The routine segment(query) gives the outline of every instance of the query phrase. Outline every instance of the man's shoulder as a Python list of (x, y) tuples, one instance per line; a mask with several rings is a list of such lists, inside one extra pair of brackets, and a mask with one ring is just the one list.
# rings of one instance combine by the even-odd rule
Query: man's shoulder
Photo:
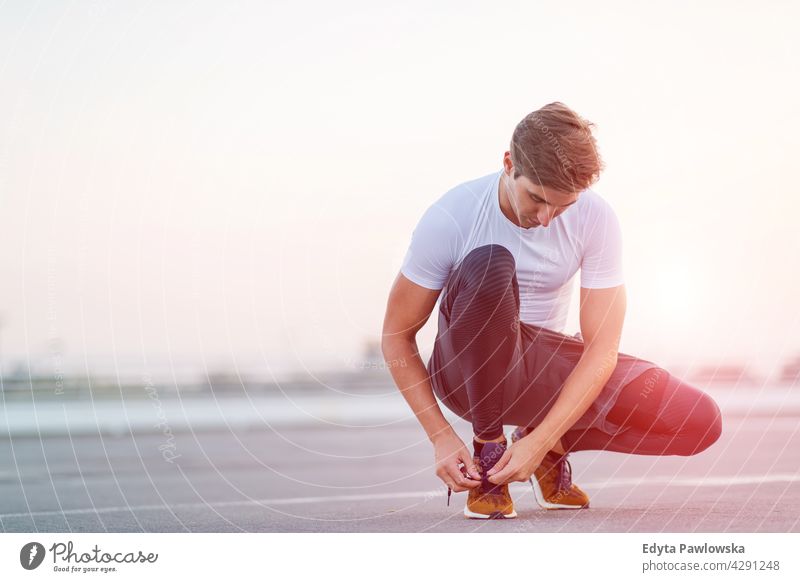
[[(611, 203), (604, 197), (592, 189), (586, 189), (580, 193), (579, 201), (576, 205), (576, 211), (572, 218), (574, 226), (578, 227), (585, 236), (592, 232), (600, 225), (618, 221), (616, 213)], [(567, 216), (568, 212), (561, 216)]]
[(484, 207), (488, 190), (499, 174), (494, 173), (463, 182), (449, 189), (432, 203), (422, 215), (413, 233), (411, 244), (404, 260), (401, 270), (406, 277), (423, 286), (433, 289), (439, 289), (445, 284), (451, 268), (456, 262), (473, 229), (475, 222), (480, 219), (479, 214)]

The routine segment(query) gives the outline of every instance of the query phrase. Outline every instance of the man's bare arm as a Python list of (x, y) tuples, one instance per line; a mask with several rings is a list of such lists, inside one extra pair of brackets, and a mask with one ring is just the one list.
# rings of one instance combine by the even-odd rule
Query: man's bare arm
[(426, 323), (441, 291), (424, 288), (410, 281), (399, 273), (389, 294), (382, 336), (382, 352), (393, 379), (432, 442), (444, 434), (455, 432), (443, 415), (434, 395), (425, 364), (420, 357), (415, 335)]
[(582, 416), (595, 400), (611, 375), (617, 364), (618, 350), (626, 309), (626, 293), (623, 285), (617, 287), (602, 289), (581, 288), (580, 326), (584, 342), (584, 351), (578, 363), (566, 380), (559, 396), (551, 409), (540, 424), (529, 436), (553, 448), (565, 432)]
[(398, 274), (389, 296), (382, 337), (382, 351), (394, 380), (409, 405), (426, 432), (434, 447), (436, 474), (452, 491), (463, 491), (480, 486), (479, 472), (468, 449), (442, 413), (434, 394), (426, 367), (420, 356), (415, 336), (428, 319), (441, 291), (427, 289), (408, 280), (402, 274)]

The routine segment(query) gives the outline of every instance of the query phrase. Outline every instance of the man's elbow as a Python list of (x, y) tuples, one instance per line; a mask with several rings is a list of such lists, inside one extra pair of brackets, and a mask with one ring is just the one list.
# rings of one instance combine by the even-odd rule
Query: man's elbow
[(384, 359), (390, 359), (390, 354), (394, 351), (395, 341), (395, 337), (389, 334), (383, 333), (381, 340), (381, 349)]
[(383, 355), (386, 360), (390, 360), (394, 358), (396, 353), (409, 343), (414, 344), (416, 336), (416, 333), (398, 332), (388, 333), (384, 331), (381, 340), (381, 350)]
[(597, 373), (601, 374), (608, 369), (609, 373), (615, 369), (618, 361), (618, 349), (619, 341), (606, 340), (604, 341), (594, 341), (586, 345), (583, 352), (596, 360), (600, 365)]

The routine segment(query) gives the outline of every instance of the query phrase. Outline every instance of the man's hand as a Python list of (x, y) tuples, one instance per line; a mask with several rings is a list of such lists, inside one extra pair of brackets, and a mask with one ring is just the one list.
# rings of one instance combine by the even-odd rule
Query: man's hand
[(536, 433), (532, 432), (520, 440), (512, 444), (494, 466), (487, 473), (489, 481), (494, 484), (504, 484), (514, 481), (528, 481), (548, 451), (550, 447), (536, 437)]
[[(480, 473), (474, 463), (471, 455), (465, 444), (454, 431), (449, 431), (437, 437), (434, 442), (436, 471), (437, 476), (456, 493), (477, 487), (481, 484)], [(463, 463), (464, 467), (459, 466)]]

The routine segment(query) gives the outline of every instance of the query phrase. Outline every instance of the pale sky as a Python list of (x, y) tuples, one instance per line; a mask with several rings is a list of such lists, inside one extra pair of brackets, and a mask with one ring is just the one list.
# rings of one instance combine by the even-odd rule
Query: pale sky
[[(434, 200), (458, 183), (498, 170), (513, 128), (525, 114), (551, 101), (561, 100), (594, 123), (607, 170), (594, 189), (612, 203), (623, 226), (628, 304), (622, 351), (664, 364), (750, 360), (765, 369), (800, 352), (798, 190), (795, 180), (800, 141), (800, 46), (795, 30), (800, 10), (791, 2), (578, 3), (542, 6), (529, 2), (403, 2), (391, 7), (375, 2), (30, 2), (0, 2), (0, 214), (4, 236), (0, 254), (0, 349), (4, 372), (19, 364), (48, 369), (195, 370), (233, 368), (265, 375), (297, 369), (339, 368), (357, 363), (363, 342), (380, 334), (386, 299), (418, 218)], [(435, 333), (435, 315), (419, 338), (423, 352), (429, 352)], [(577, 281), (574, 292), (569, 332), (577, 331)]]

